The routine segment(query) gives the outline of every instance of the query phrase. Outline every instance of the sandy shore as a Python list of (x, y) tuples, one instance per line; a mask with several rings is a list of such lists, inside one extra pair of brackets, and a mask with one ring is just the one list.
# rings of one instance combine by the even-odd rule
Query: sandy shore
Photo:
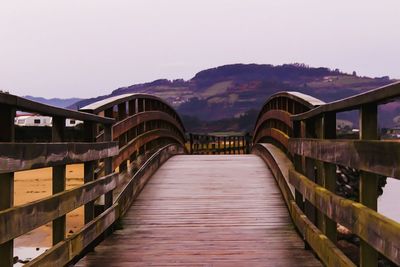
[[(43, 198), (51, 195), (52, 185), (52, 168), (44, 168), (35, 170), (25, 171), (15, 173), (14, 204), (19, 205)], [(52, 243), (51, 229), (51, 222), (47, 224), (15, 239), (14, 244), (15, 247), (50, 247)], [(66, 176), (67, 174), (67, 189), (69, 189), (83, 184), (83, 164), (67, 165)], [(67, 236), (83, 227), (83, 207), (81, 207), (67, 214)]]

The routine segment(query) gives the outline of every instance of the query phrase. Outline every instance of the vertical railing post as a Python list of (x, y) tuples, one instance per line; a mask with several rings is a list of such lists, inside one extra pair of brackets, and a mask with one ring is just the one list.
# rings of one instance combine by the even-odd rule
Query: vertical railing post
[(189, 135), (189, 153), (192, 154), (193, 154), (193, 136), (191, 132)]
[(209, 136), (205, 135), (203, 137), (203, 154), (207, 155), (208, 153), (208, 137)]
[[(112, 161), (112, 157), (109, 157), (104, 159), (104, 169), (105, 175), (108, 175), (112, 173), (113, 172)], [(109, 142), (112, 141), (112, 134), (111, 132), (112, 126), (108, 124), (106, 125), (104, 125), (104, 140), (105, 142)], [(105, 199), (104, 203), (105, 207), (104, 208), (106, 209), (112, 206), (113, 202), (113, 192), (112, 190), (105, 194)]]
[[(137, 112), (137, 108), (136, 101), (138, 99), (133, 99), (128, 102), (128, 112), (129, 116), (132, 116), (136, 114)], [(136, 137), (135, 135), (136, 133), (136, 129), (130, 129), (128, 132), (128, 142), (132, 140), (132, 139)], [(135, 152), (131, 154), (129, 159), (130, 165), (130, 169), (136, 159), (136, 150)]]
[[(300, 209), (304, 211), (304, 202), (302, 194), (296, 188), (295, 190), (295, 201), (297, 205)], [(293, 132), (294, 138), (300, 138), (301, 136), (301, 122), (299, 121), (293, 121)], [(302, 170), (302, 160), (300, 155), (294, 154), (293, 157), (293, 159), (295, 170), (301, 172)]]
[[(318, 161), (316, 162), (317, 168), (317, 175), (316, 180), (319, 185), (334, 193), (336, 188), (336, 165), (334, 164)], [(316, 132), (317, 138), (324, 139), (336, 139), (336, 113), (331, 112), (323, 114), (318, 120), (316, 128)], [(331, 219), (327, 216), (322, 213), (323, 212), (318, 211), (318, 218), (317, 222), (320, 229), (330, 240), (336, 243), (337, 239), (337, 226), (336, 222)]]
[(231, 140), (232, 142), (232, 137), (230, 136), (228, 136), (228, 146), (229, 144), (228, 148), (229, 154), (233, 154), (232, 153), (231, 147), (232, 149), (231, 142), (232, 144)]
[[(53, 167), (52, 168), (52, 193), (53, 195), (60, 192), (64, 191), (66, 188), (66, 165), (65, 164)], [(66, 216), (64, 215), (54, 220), (52, 224), (53, 226), (52, 230), (53, 234), (52, 238), (53, 240), (53, 245), (54, 245), (61, 241), (65, 240), (66, 226)], [(53, 117), (52, 122), (52, 142), (62, 142), (64, 138), (65, 128), (66, 119), (62, 117)]]
[[(374, 140), (379, 139), (378, 132), (378, 118), (377, 116), (378, 112), (376, 103), (361, 105), (359, 117), (360, 116), (359, 126), (360, 124), (360, 134), (359, 138), (362, 140)], [(374, 174), (360, 171), (360, 181), (359, 190), (360, 202), (364, 205), (373, 210), (377, 211), (378, 185), (378, 177)], [(360, 239), (360, 266), (363, 267), (378, 266), (378, 252), (375, 250), (367, 243)]]
[[(118, 104), (117, 109), (118, 107), (118, 116), (117, 121), (121, 121), (127, 117), (126, 108), (126, 102), (125, 102)], [(120, 147), (124, 146), (127, 142), (126, 137), (127, 133), (123, 133), (119, 138), (119, 147)], [(119, 172), (122, 172), (127, 170), (127, 160), (124, 160), (119, 166)]]
[(250, 154), (250, 144), (251, 140), (250, 135), (249, 133), (246, 133), (245, 138), (245, 150), (246, 148), (245, 154)]
[(224, 136), (223, 139), (223, 154), (226, 154), (226, 136)]
[[(84, 121), (84, 136), (85, 142), (95, 142), (95, 126), (93, 122)], [(88, 161), (84, 163), (84, 183), (86, 183), (90, 182), (94, 180), (94, 170), (96, 162), (97, 161)], [(94, 201), (92, 201), (84, 205), (84, 223), (86, 224), (93, 220), (94, 216)]]
[[(14, 107), (8, 106), (0, 106), (0, 124), (1, 128), (0, 135), (0, 142), (15, 142), (15, 133), (14, 122), (16, 111)], [(0, 211), (7, 209), (13, 206), (14, 202), (14, 173), (13, 172), (7, 173), (0, 174)], [(13, 266), (13, 240), (0, 244), (0, 266), (10, 267)]]
[[(314, 182), (316, 182), (316, 167), (315, 160), (311, 158), (302, 156), (303, 169), (302, 173), (309, 179)], [(316, 120), (313, 119), (305, 121), (302, 121), (302, 125), (301, 136), (303, 138), (314, 138), (316, 126)], [(304, 207), (304, 211), (308, 218), (314, 225), (318, 225), (318, 211), (316, 207), (307, 199), (305, 199)]]
[(211, 136), (210, 139), (211, 137), (211, 144), (212, 142), (211, 147), (212, 153), (213, 155), (216, 154), (216, 145), (215, 140), (216, 140), (215, 136)]

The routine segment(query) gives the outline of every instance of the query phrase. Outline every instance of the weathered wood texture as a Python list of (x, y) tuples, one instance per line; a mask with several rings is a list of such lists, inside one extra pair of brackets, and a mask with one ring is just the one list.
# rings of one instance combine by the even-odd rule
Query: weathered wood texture
[(289, 181), (298, 190), (316, 207), (328, 217), (346, 227), (375, 249), (385, 255), (395, 263), (400, 265), (400, 224), (359, 203), (340, 197), (311, 181), (306, 177), (293, 170), (289, 170)]
[(273, 95), (267, 99), (259, 113), (253, 133), (253, 142), (254, 144), (268, 140), (272, 140), (276, 142), (286, 150), (288, 149), (288, 138), (290, 137), (293, 130), (293, 124), (290, 115), (305, 112), (317, 106), (325, 104), (325, 103), (313, 97), (301, 93), (293, 92), (281, 92)]
[[(35, 201), (30, 203), (5, 210), (0, 212), (0, 236), (0, 243), (13, 239), (65, 214), (83, 205), (112, 190), (122, 183), (124, 177), (119, 177), (118, 173), (115, 173), (69, 190), (67, 190), (40, 200)], [(29, 221), (25, 219), (29, 217)]]
[(252, 152), (255, 154), (260, 156), (267, 164), (271, 170), (277, 182), (288, 208), (294, 224), (305, 240), (326, 266), (355, 266), (335, 245), (332, 241), (327, 238), (322, 231), (315, 226), (307, 217), (303, 212), (297, 203), (299, 200), (294, 198), (296, 188), (293, 188), (293, 185), (289, 184), (290, 177), (290, 172), (294, 167), (291, 161), (283, 151), (271, 144), (256, 144), (253, 148)]
[[(47, 251), (27, 264), (26, 266), (64, 266), (79, 258), (80, 254), (97, 238), (106, 231), (121, 216), (128, 210), (132, 202), (137, 196), (151, 175), (167, 160), (172, 156), (183, 152), (182, 148), (175, 145), (169, 145), (160, 149), (153, 154), (131, 178), (129, 182), (125, 184), (123, 189), (117, 196), (115, 200), (105, 211), (85, 225), (81, 230), (47, 250)], [(109, 177), (113, 179), (117, 177), (113, 176)]]
[(397, 141), (385, 141), (363, 140), (339, 140), (301, 139), (291, 138), (289, 142), (290, 151), (295, 154), (298, 154), (325, 162), (351, 167), (357, 169), (400, 179), (400, 167), (398, 163), (400, 162), (400, 143)]
[(366, 104), (373, 103), (381, 104), (393, 101), (400, 97), (400, 82), (395, 82), (395, 83), (388, 85), (363, 93), (343, 99), (326, 104), (323, 104), (316, 108), (304, 113), (293, 116), (293, 120), (303, 120), (311, 118), (316, 117), (321, 114), (329, 112), (340, 112), (352, 110), (361, 108), (361, 106)]
[(205, 266), (322, 266), (310, 251), (304, 250), (302, 241), (294, 230), (289, 216), (280, 192), (268, 168), (260, 158), (252, 155), (240, 156), (218, 155), (220, 156), (176, 156), (165, 163), (150, 180), (122, 221), (123, 229), (117, 231), (103, 242), (76, 265), (79, 266)]
[(183, 133), (184, 131), (181, 124), (174, 118), (169, 114), (164, 112), (158, 111), (149, 111), (145, 112), (142, 112), (128, 117), (121, 121), (120, 121), (113, 126), (113, 138), (114, 140), (119, 137), (124, 133), (125, 133), (132, 128), (135, 127), (144, 122), (155, 120), (160, 120), (165, 121), (175, 126), (179, 131)]
[(0, 143), (0, 173), (4, 173), (32, 169), (68, 164), (82, 163), (87, 161), (91, 161), (114, 156), (118, 154), (118, 150), (117, 143), (113, 142), (103, 142), (99, 143)]
[(13, 106), (18, 110), (27, 111), (44, 115), (53, 116), (57, 116), (67, 118), (71, 118), (84, 121), (90, 121), (105, 124), (112, 124), (114, 121), (114, 119), (101, 117), (83, 112), (60, 108), (44, 104), (13, 95), (12, 94), (0, 93), (0, 106), (3, 105)]
[(248, 133), (241, 135), (227, 135), (223, 136), (219, 135), (217, 136), (213, 135), (195, 134), (189, 134), (189, 139), (187, 145), (190, 154), (249, 154), (251, 146), (251, 137)]

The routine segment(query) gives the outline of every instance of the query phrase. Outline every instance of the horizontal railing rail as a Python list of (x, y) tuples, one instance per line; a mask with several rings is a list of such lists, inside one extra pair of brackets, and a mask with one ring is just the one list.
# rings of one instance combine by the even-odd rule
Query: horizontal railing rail
[(292, 119), (298, 121), (316, 117), (320, 115), (333, 112), (336, 113), (354, 110), (362, 108), (363, 105), (377, 104), (384, 104), (398, 100), (400, 96), (400, 82), (395, 82), (395, 83), (388, 85), (363, 93), (343, 99), (326, 104), (320, 106), (307, 112), (293, 116)]
[(10, 108), (16, 110), (36, 113), (52, 117), (57, 117), (70, 118), (90, 122), (94, 122), (104, 124), (110, 124), (115, 123), (113, 119), (86, 113), (52, 106), (40, 103), (10, 94), (0, 92), (0, 105), (3, 109)]

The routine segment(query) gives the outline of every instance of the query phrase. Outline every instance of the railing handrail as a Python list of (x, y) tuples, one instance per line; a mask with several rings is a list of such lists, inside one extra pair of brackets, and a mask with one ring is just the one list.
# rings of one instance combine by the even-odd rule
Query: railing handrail
[[(323, 105), (326, 103), (325, 102), (306, 94), (294, 91), (283, 91), (275, 93), (273, 95), (269, 96), (263, 104), (262, 106), (264, 111), (264, 107), (275, 98), (282, 97), (294, 100), (294, 101), (303, 105), (309, 109), (311, 109), (317, 106)], [(263, 114), (263, 112), (259, 112), (258, 116), (256, 121), (258, 122), (260, 118)], [(257, 122), (254, 127), (254, 131), (256, 130), (257, 124)]]
[(364, 105), (373, 103), (378, 104), (383, 104), (394, 101), (400, 97), (400, 82), (396, 82), (391, 84), (380, 87), (366, 92), (349, 97), (339, 100), (324, 104), (307, 112), (300, 114), (292, 116), (292, 119), (296, 121), (303, 120), (315, 117), (324, 113), (333, 112), (337, 113), (340, 112), (348, 111), (357, 109)]
[[(92, 103), (80, 108), (79, 110), (92, 113), (94, 114), (98, 114), (100, 112), (113, 107), (119, 104), (130, 101), (136, 99), (149, 99), (158, 101), (162, 103), (168, 107), (174, 112), (174, 108), (167, 102), (161, 98), (150, 94), (140, 93), (131, 93), (129, 94), (125, 94), (114, 96), (101, 100)], [(179, 116), (177, 116), (177, 119), (181, 126), (184, 131), (184, 126)]]
[(115, 120), (111, 118), (107, 118), (84, 112), (76, 111), (44, 104), (30, 100), (25, 98), (10, 94), (6, 93), (0, 93), (0, 105), (6, 105), (14, 107), (18, 110), (30, 112), (38, 113), (42, 115), (46, 115), (52, 117), (59, 117), (70, 118), (78, 120), (87, 121), (105, 124), (112, 124)]

